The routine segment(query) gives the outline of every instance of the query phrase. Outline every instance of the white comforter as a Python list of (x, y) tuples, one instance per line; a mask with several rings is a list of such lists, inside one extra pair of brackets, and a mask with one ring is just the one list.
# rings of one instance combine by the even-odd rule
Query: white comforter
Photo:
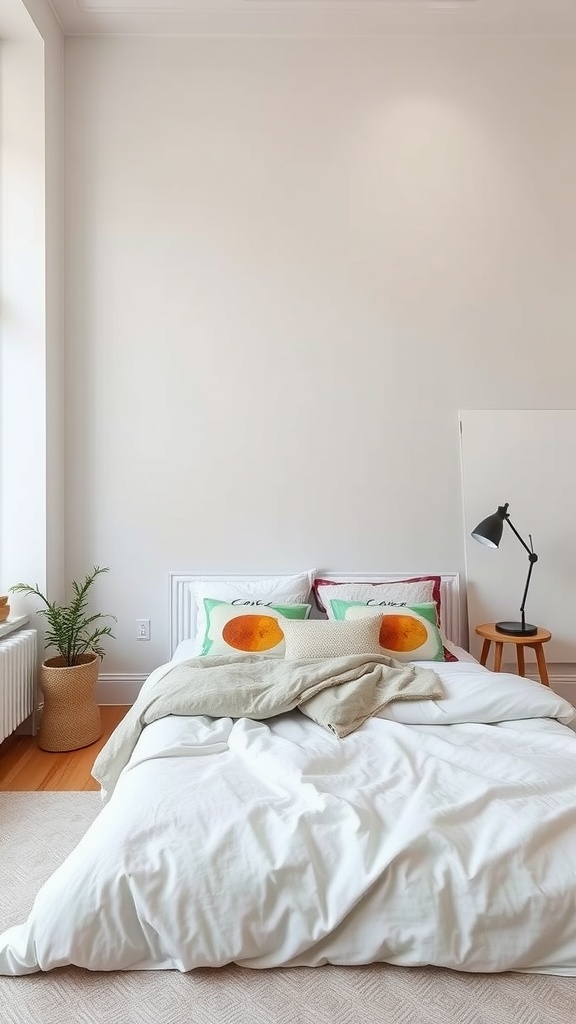
[(477, 972), (513, 970), (576, 976), (576, 735), (567, 725), (576, 715), (573, 707), (539, 684), (510, 675), (495, 675), (475, 664), (434, 664), (446, 687), (445, 700), (392, 705), (342, 741), (295, 711), (267, 721), (168, 717), (146, 727), (111, 798), (74, 851), (41, 889), (28, 920), (0, 935), (0, 974), (24, 974), (72, 963), (94, 970), (174, 968), (181, 971), (233, 962), (256, 969), (281, 965), (360, 964), (379, 961), (410, 966), (429, 964)]

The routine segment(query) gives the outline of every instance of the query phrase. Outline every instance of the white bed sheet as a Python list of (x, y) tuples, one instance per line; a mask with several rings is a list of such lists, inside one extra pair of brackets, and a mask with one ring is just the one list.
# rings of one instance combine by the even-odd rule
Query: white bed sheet
[[(402, 722), (389, 716), (373, 719), (341, 741), (296, 711), (267, 721), (172, 717), (147, 725), (111, 799), (77, 847), (41, 890), (27, 922), (0, 935), (0, 974), (24, 974), (72, 963), (95, 970), (189, 969), (235, 962), (250, 968), (382, 962), (410, 966), (429, 964), (468, 971), (521, 971), (576, 975), (576, 736), (566, 725), (576, 714), (569, 704), (539, 684), (505, 674), (495, 675), (473, 662), (435, 664), (446, 686), (447, 698), (434, 704), (441, 721)], [(150, 687), (167, 667), (151, 674)], [(507, 719), (489, 721), (504, 709)]]

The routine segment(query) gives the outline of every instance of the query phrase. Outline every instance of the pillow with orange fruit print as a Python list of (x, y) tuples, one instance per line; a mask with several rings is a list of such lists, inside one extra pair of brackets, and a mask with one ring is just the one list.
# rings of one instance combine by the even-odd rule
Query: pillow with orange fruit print
[(442, 639), (437, 624), (437, 610), (434, 602), (411, 605), (393, 606), (374, 606), (358, 602), (331, 600), (330, 605), (335, 619), (346, 620), (362, 618), (374, 615), (375, 609), (383, 616), (380, 630), (379, 643), (383, 653), (400, 661), (445, 661)]
[(212, 599), (204, 599), (204, 607), (207, 624), (200, 655), (245, 654), (259, 654), (284, 658), (285, 642), (282, 627), (282, 620), (287, 618), (308, 619), (312, 605), (306, 604), (283, 605), (247, 604), (235, 604)]

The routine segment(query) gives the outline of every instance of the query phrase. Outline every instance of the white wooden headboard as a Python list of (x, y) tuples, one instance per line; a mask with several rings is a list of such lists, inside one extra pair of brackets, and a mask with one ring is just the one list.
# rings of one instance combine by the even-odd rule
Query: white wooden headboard
[[(189, 585), (194, 580), (205, 580), (222, 581), (231, 579), (240, 580), (256, 580), (283, 574), (274, 572), (260, 573), (217, 573), (181, 572), (170, 572), (170, 656), (172, 656), (179, 643), (195, 635), (196, 615), (196, 606)], [(441, 593), (442, 629), (449, 640), (458, 645), (462, 646), (460, 584), (460, 577), (458, 573), (441, 574)], [(429, 573), (340, 573), (327, 570), (320, 570), (315, 573), (318, 578), (327, 578), (342, 582), (355, 581), (377, 582), (390, 582), (412, 578), (419, 575), (431, 575)], [(311, 617), (325, 617), (316, 609), (313, 599)]]

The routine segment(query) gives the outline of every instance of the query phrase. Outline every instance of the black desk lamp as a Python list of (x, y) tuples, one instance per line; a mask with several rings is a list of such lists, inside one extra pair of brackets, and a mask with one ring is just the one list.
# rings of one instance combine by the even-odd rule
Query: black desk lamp
[(537, 633), (538, 627), (525, 622), (525, 616), (524, 609), (534, 563), (538, 560), (538, 556), (534, 553), (532, 543), (532, 536), (529, 534), (530, 547), (523, 539), (511, 522), (508, 512), (508, 503), (498, 507), (497, 512), (484, 519), (472, 532), (471, 536), (476, 540), (490, 547), (498, 548), (503, 532), (503, 525), (505, 520), (528, 553), (529, 561), (529, 566), (527, 578), (520, 608), (521, 622), (499, 622), (495, 624), (496, 630), (501, 633), (513, 636), (531, 636)]

